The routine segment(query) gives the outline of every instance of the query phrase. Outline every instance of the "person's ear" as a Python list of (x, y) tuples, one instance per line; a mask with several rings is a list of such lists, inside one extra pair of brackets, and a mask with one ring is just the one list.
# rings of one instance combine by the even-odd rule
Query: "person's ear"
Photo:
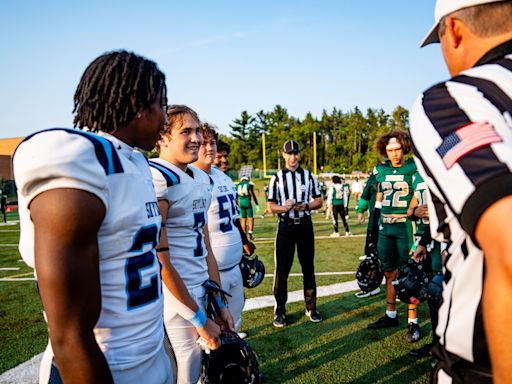
[(445, 18), (445, 23), (446, 29), (445, 31), (447, 42), (452, 48), (458, 48), (461, 44), (464, 33), (464, 29), (467, 29), (460, 19), (449, 16)]

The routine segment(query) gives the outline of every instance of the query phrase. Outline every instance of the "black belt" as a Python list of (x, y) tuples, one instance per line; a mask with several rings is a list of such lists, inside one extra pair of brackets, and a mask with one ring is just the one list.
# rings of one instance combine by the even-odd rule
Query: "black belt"
[(297, 218), (280, 217), (279, 220), (280, 222), (285, 224), (288, 225), (298, 225), (306, 223), (311, 221), (311, 220), (310, 216), (306, 216), (305, 214), (305, 216)]

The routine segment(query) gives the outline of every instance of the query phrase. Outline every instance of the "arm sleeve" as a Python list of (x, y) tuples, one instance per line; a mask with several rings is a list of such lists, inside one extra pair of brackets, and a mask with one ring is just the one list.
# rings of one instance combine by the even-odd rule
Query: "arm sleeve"
[(258, 205), (259, 205), (258, 201), (255, 194), (253, 185), (251, 183), (250, 188), (250, 192), (257, 206)]
[(358, 203), (358, 207), (357, 205), (356, 212), (359, 213), (363, 213), (368, 210), (369, 206), (369, 202), (366, 200), (362, 198), (361, 197)]

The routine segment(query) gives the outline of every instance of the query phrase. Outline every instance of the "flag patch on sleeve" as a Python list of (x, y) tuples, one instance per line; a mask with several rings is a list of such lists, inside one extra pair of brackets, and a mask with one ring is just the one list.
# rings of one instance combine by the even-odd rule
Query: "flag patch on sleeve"
[(446, 137), (437, 149), (438, 154), (440, 155), (448, 170), (464, 156), (478, 149), (496, 142), (502, 142), (502, 138), (497, 134), (493, 126), (487, 122), (473, 122), (471, 123), (459, 128)]

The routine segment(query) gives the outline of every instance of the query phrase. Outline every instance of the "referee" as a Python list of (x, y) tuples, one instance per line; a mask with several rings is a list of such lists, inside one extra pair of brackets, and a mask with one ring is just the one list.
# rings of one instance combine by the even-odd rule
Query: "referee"
[(314, 236), (310, 210), (319, 209), (322, 205), (322, 199), (317, 179), (312, 173), (299, 166), (300, 156), (300, 146), (296, 141), (290, 140), (283, 145), (283, 156), (285, 163), (285, 167), (272, 177), (269, 188), (268, 207), (270, 211), (279, 215), (279, 222), (275, 245), (275, 267), (273, 291), (276, 301), (273, 325), (277, 327), (284, 327), (286, 323), (287, 279), (293, 263), (295, 248), (297, 248), (298, 258), (302, 268), (306, 314), (312, 322), (321, 322), (322, 318), (316, 307), (316, 285), (314, 269)]
[(436, 330), (441, 342), (432, 351), (438, 360), (434, 374), (434, 383), (510, 383), (512, 379), (512, 333), (510, 329), (510, 310), (512, 306), (512, 237), (510, 233), (510, 219), (512, 210), (512, 1), (472, 0), (437, 0), (435, 24), (422, 45), (439, 42), (452, 79), (437, 84), (420, 95), (412, 109), (410, 120), (414, 151), (418, 167), (430, 190), (429, 210), (432, 236), (437, 240), (448, 242), (448, 254), (444, 262), (444, 281), (443, 302), (439, 310), (439, 323)]

